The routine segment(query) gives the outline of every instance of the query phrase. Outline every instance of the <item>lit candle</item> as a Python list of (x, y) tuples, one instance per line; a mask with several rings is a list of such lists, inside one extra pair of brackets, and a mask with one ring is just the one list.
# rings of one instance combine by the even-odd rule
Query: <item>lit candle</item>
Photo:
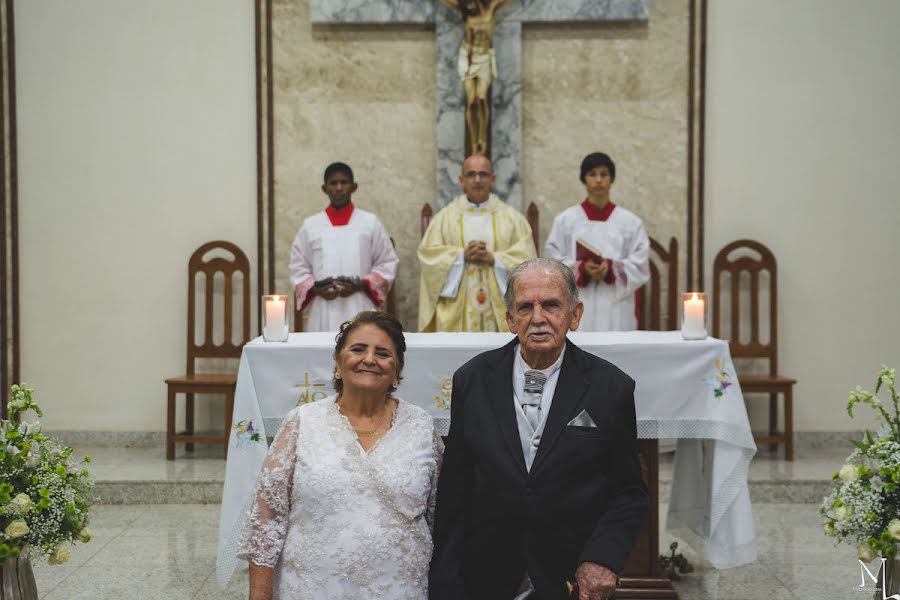
[(704, 299), (701, 294), (694, 292), (689, 295), (684, 293), (682, 331), (685, 338), (690, 339), (705, 338), (706, 336), (704, 313)]
[(266, 296), (264, 306), (265, 316), (264, 339), (274, 341), (281, 341), (287, 338), (286, 307), (286, 297), (275, 295), (273, 296)]

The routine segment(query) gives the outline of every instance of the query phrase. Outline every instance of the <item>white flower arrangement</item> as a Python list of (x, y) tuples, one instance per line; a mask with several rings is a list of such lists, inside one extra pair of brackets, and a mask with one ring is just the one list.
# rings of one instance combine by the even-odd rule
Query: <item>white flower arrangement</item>
[[(881, 366), (874, 394), (858, 388), (850, 392), (847, 408), (848, 413), (852, 418), (854, 406), (865, 403), (875, 410), (883, 427), (876, 436), (867, 430), (862, 441), (853, 441), (856, 448), (832, 478), (832, 493), (824, 499), (820, 512), (823, 517), (825, 534), (840, 541), (856, 545), (859, 559), (868, 562), (880, 555), (887, 558), (898, 558), (898, 546), (900, 542), (900, 402), (895, 386), (895, 369)], [(889, 392), (894, 414), (889, 413), (884, 403), (876, 396), (884, 386)]]
[(49, 564), (60, 564), (68, 560), (73, 541), (90, 541), (89, 510), (93, 500), (93, 481), (84, 463), (90, 462), (90, 457), (85, 457), (84, 462), (73, 462), (71, 458), (73, 450), (43, 435), (39, 422), (16, 422), (16, 416), (28, 410), (33, 410), (40, 418), (44, 415), (33, 399), (33, 390), (24, 383), (12, 386), (8, 410), (9, 420), (0, 421), (0, 561), (19, 556), (24, 545), (29, 545), (35, 554), (48, 556)]

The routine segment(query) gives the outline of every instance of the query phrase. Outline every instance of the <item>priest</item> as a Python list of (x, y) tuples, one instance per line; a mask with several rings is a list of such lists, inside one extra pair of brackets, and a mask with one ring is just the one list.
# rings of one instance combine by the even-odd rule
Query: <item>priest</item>
[(649, 280), (649, 240), (640, 217), (611, 201), (610, 192), (616, 176), (615, 164), (607, 154), (597, 152), (586, 156), (581, 164), (580, 178), (587, 191), (587, 198), (581, 203), (565, 210), (555, 218), (545, 245), (544, 256), (561, 261), (576, 273), (580, 297), (584, 304), (584, 314), (581, 321), (581, 329), (589, 331), (624, 331), (637, 329), (635, 292)]
[(326, 167), (322, 189), (329, 199), (329, 206), (322, 211), (305, 219), (292, 244), (289, 267), (296, 298), (296, 306), (308, 311), (307, 331), (337, 331), (341, 324), (361, 311), (378, 307), (384, 303), (397, 272), (398, 259), (387, 231), (375, 215), (355, 207), (351, 196), (358, 188), (350, 166), (337, 162)]
[(418, 249), (421, 272), (419, 303), (419, 331), (463, 331), (486, 332), (508, 331), (503, 299), (508, 273), (521, 263), (536, 256), (531, 229), (524, 216), (491, 193), (495, 178), (490, 159), (476, 153), (465, 160), (459, 180), (464, 192), (436, 214), (423, 237)]

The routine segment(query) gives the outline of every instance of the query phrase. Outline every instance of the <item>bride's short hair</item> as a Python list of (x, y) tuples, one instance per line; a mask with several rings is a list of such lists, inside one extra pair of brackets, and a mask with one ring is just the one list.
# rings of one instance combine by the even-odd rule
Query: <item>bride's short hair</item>
[[(404, 365), (404, 355), (406, 348), (406, 344), (402, 325), (396, 317), (385, 312), (377, 310), (366, 310), (359, 313), (351, 319), (343, 323), (335, 339), (336, 344), (333, 357), (334, 355), (335, 361), (346, 344), (349, 334), (357, 327), (368, 324), (374, 325), (386, 333), (393, 343), (395, 347), (397, 363), (397, 384), (402, 380), (402, 372)], [(333, 388), (340, 394), (343, 390), (343, 381), (334, 376), (332, 380)], [(392, 395), (397, 389), (397, 385), (391, 385), (387, 394)]]

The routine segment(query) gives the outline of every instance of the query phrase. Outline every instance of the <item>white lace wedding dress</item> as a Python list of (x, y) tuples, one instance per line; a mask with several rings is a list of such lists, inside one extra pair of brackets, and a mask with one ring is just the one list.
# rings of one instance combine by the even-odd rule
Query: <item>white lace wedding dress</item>
[(428, 568), (432, 552), (431, 527), (437, 479), (443, 447), (430, 415), (420, 408), (399, 399), (391, 429), (367, 452), (362, 449), (348, 420), (339, 411), (334, 396), (295, 408), (288, 414), (267, 455), (257, 483), (256, 500), (250, 510), (238, 554), (258, 565), (274, 567), (274, 598), (279, 600), (426, 599)]

